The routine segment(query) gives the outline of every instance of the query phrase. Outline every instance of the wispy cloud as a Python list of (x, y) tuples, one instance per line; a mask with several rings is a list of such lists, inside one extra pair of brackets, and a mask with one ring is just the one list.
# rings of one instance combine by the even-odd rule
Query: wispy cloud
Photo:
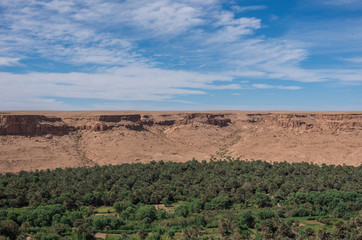
[(156, 35), (175, 34), (183, 33), (184, 32), (191, 27), (199, 25), (205, 21), (201, 17), (202, 13), (201, 9), (185, 4), (180, 3), (176, 2), (160, 1), (145, 1), (147, 2), (140, 1), (142, 2), (137, 2), (127, 5), (131, 9), (129, 15), (132, 20), (131, 24), (135, 24), (149, 30), (152, 30)]
[(334, 70), (329, 69), (326, 69), (322, 70), (318, 70), (320, 73), (325, 75), (328, 76), (329, 79), (339, 82), (344, 83), (353, 83), (351, 82), (358, 83), (362, 84), (362, 69), (332, 69)]
[(263, 5), (253, 5), (249, 6), (232, 6), (232, 9), (237, 12), (241, 12), (252, 11), (262, 10), (267, 8), (267, 6)]
[(355, 52), (362, 52), (362, 47), (361, 43), (362, 35), (362, 29), (358, 26), (362, 25), (362, 20), (361, 16), (356, 18), (346, 18), (324, 19), (315, 19), (300, 21), (296, 21), (294, 24), (295, 27), (290, 29), (290, 31), (286, 34), (285, 38), (304, 42), (306, 48), (312, 49), (313, 52), (318, 54), (323, 53), (332, 53)]
[(336, 7), (346, 6), (355, 7), (362, 6), (362, 4), (360, 0), (318, 0), (317, 2), (327, 5), (338, 6)]
[(214, 85), (215, 81), (227, 82), (232, 80), (231, 76), (212, 74), (202, 74), (194, 72), (179, 71), (150, 68), (143, 66), (130, 66), (122, 68), (115, 68), (109, 69), (103, 72), (95, 73), (34, 73), (24, 74), (0, 73), (3, 86), (0, 90), (0, 95), (6, 99), (17, 99), (25, 96), (35, 98), (49, 98), (49, 96), (60, 98), (86, 98), (116, 100), (150, 100), (157, 101), (170, 99), (176, 96), (184, 95), (205, 94), (205, 90), (238, 89), (241, 87), (236, 84), (222, 84)]
[(362, 57), (353, 57), (349, 58), (342, 58), (342, 60), (355, 63), (362, 63)]
[(257, 29), (261, 28), (261, 20), (254, 18), (246, 18), (246, 17), (235, 19), (233, 14), (229, 12), (221, 14), (219, 21), (214, 24), (222, 27), (212, 34), (208, 40), (209, 43), (222, 42), (233, 42), (240, 39), (240, 37), (251, 34)]
[(15, 65), (19, 63), (20, 58), (14, 58), (4, 57), (0, 57), (0, 66), (10, 66)]
[(252, 86), (257, 89), (273, 89), (290, 90), (298, 90), (302, 89), (302, 87), (296, 86), (280, 86), (282, 85), (277, 86), (265, 84), (253, 84)]
[(131, 43), (126, 39), (122, 37), (116, 37), (108, 32), (98, 32), (96, 28), (89, 26), (87, 22), (75, 20), (75, 14), (76, 4), (72, 1), (55, 1), (45, 2), (36, 0), (28, 2), (4, 2), (0, 3), (0, 7), (5, 9), (5, 14), (1, 15), (0, 19), (8, 25), (6, 28), (0, 28), (0, 54), (11, 54), (20, 56), (24, 55), (33, 56), (37, 54), (43, 57), (59, 61), (71, 62), (77, 64), (95, 63), (100, 64), (125, 64), (133, 61), (137, 57), (130, 51), (131, 47)]

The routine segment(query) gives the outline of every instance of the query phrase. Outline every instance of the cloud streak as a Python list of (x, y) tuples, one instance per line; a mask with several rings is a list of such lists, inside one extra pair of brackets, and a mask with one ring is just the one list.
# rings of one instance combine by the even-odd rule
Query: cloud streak
[(38, 98), (71, 98), (96, 99), (138, 101), (142, 100), (153, 101), (169, 100), (178, 95), (193, 95), (206, 94), (205, 90), (241, 89), (238, 84), (213, 84), (215, 81), (228, 82), (232, 80), (231, 76), (221, 75), (203, 74), (192, 72), (165, 70), (140, 66), (129, 66), (122, 68), (115, 68), (109, 69), (103, 72), (88, 74), (90, 73), (36, 73), (22, 74), (0, 73), (0, 79), (2, 79), (3, 86), (0, 90), (0, 95), (6, 99), (20, 99), (25, 97)]
[(272, 89), (289, 90), (298, 90), (302, 89), (302, 87), (296, 86), (280, 86), (282, 85), (277, 86), (265, 84), (253, 84), (252, 86), (257, 89)]
[(0, 57), (0, 66), (9, 66), (16, 65), (18, 64), (20, 59), (18, 58), (2, 57)]

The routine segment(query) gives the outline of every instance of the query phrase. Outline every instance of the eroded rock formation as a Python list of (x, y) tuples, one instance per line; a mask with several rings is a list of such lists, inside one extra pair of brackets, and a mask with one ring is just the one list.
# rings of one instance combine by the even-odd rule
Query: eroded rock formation
[[(69, 119), (63, 119), (59, 117), (50, 117), (42, 115), (0, 115), (0, 135), (19, 135), (36, 136), (49, 134), (58, 135), (63, 135), (80, 130), (105, 131), (110, 130), (116, 127), (124, 127), (131, 130), (140, 131), (145, 130), (144, 126), (153, 126), (154, 124), (162, 126), (184, 125), (197, 123), (208, 124), (223, 127), (227, 126), (232, 121), (223, 114), (189, 113), (191, 114), (183, 114), (179, 120), (180, 115), (162, 115), (156, 121), (149, 115), (134, 114), (116, 115), (102, 115), (85, 118), (76, 118), (69, 122)], [(82, 121), (87, 123), (82, 125)]]
[(212, 156), (229, 155), (243, 159), (258, 159), (270, 161), (309, 162), (316, 163), (358, 165), (362, 164), (362, 112), (196, 112), (96, 112), (10, 112), (0, 114), (0, 172), (66, 167), (87, 166), (95, 164), (114, 164), (138, 162), (147, 162), (153, 160), (178, 161), (187, 161), (194, 157), (199, 160), (207, 160)]
[(56, 135), (63, 135), (70, 132), (75, 130), (75, 128), (64, 123), (61, 118), (55, 117), (48, 117), (41, 115), (2, 115), (0, 118), (0, 135), (28, 135), (32, 136), (41, 135), (51, 134)]

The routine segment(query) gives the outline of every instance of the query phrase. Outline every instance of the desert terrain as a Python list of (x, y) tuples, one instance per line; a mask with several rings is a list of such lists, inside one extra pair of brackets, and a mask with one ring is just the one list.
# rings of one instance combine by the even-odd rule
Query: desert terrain
[(100, 111), (78, 112), (42, 112), (38, 111), (26, 112), (17, 112), (0, 112), (0, 173), (17, 172), (23, 170), (50, 169), (72, 167), (140, 162), (144, 163), (159, 160), (184, 162), (195, 158), (199, 160), (208, 160), (212, 157), (221, 157), (230, 156), (247, 160), (284, 161), (291, 162), (306, 162), (318, 164), (342, 164), (358, 166), (362, 163), (362, 112), (254, 112), (236, 111), (180, 112)]

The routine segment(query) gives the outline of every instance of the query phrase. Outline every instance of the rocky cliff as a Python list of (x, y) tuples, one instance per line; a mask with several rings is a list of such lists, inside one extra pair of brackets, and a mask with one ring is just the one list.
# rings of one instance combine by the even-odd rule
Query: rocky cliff
[(118, 115), (102, 115), (90, 117), (67, 119), (63, 119), (59, 117), (52, 117), (41, 115), (0, 115), (0, 135), (15, 135), (38, 136), (50, 134), (55, 135), (63, 135), (82, 130), (105, 131), (115, 128), (124, 127), (131, 130), (140, 131), (145, 130), (144, 126), (149, 126), (158, 125), (162, 126), (185, 125), (197, 123), (202, 124), (208, 124), (223, 127), (227, 126), (232, 121), (223, 114), (192, 113), (188, 114), (170, 115), (165, 115), (157, 116), (157, 120), (153, 119), (153, 117), (149, 115), (134, 114)]
[(294, 129), (314, 131), (344, 132), (361, 131), (362, 129), (362, 114), (291, 114), (268, 114), (258, 115), (250, 114), (251, 119), (249, 119), (249, 122), (254, 123), (258, 123), (262, 126), (267, 128), (270, 127), (280, 127), (290, 129)]
[(28, 135), (33, 136), (49, 134), (58, 135), (62, 135), (70, 132), (75, 130), (74, 127), (66, 125), (61, 118), (55, 117), (48, 117), (41, 115), (0, 115), (0, 135)]
[(114, 164), (138, 162), (147, 162), (152, 160), (185, 161), (195, 158), (199, 160), (208, 159), (213, 156), (220, 157), (228, 155), (245, 159), (258, 159), (270, 161), (308, 162), (334, 164), (360, 165), (362, 161), (362, 112), (239, 112), (232, 112), (20, 112), (0, 113), (0, 172), (66, 167), (87, 166), (95, 164)]

